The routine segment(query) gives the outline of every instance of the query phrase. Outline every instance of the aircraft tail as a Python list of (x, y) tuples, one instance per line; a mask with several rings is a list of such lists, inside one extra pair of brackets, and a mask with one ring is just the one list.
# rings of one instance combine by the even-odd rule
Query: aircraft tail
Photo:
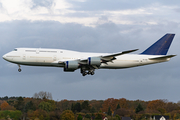
[(176, 34), (167, 34), (165, 35), (156, 42), (143, 52), (140, 54), (155, 55), (166, 55), (170, 46), (175, 35)]

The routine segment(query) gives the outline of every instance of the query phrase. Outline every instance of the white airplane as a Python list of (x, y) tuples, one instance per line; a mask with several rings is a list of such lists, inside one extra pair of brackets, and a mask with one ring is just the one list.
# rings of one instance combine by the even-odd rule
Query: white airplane
[(134, 67), (157, 63), (169, 61), (169, 59), (177, 55), (166, 55), (173, 39), (175, 35), (176, 34), (166, 34), (151, 46), (143, 52), (139, 54), (127, 54), (138, 50), (138, 49), (131, 50), (115, 53), (110, 54), (108, 53), (94, 53), (80, 52), (67, 50), (59, 49), (54, 49), (32, 48), (17, 48), (10, 52), (4, 55), (3, 58), (4, 59), (9, 62), (17, 64), (19, 67), (18, 71), (21, 72), (21, 66), (19, 65), (40, 66), (61, 67), (63, 67), (65, 72), (72, 72), (78, 69), (80, 69), (81, 74), (84, 76), (88, 74), (94, 75), (95, 68), (96, 69), (118, 69)]

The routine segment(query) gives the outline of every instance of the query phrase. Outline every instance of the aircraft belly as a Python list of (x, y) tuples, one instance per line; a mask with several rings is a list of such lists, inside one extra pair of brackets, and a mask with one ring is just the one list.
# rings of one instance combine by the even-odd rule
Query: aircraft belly
[(107, 64), (103, 64), (99, 67), (102, 68), (117, 69), (119, 69), (133, 67), (139, 66), (139, 62), (135, 60), (115, 60), (115, 62), (114, 60), (112, 64), (112, 62), (108, 62)]

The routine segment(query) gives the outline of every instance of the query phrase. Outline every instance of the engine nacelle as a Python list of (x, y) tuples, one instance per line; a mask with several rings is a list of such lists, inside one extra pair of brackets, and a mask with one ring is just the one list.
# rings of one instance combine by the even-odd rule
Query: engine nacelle
[(101, 58), (99, 57), (89, 57), (88, 60), (88, 65), (95, 65), (100, 66), (101, 64)]
[(79, 66), (78, 61), (67, 61), (65, 62), (64, 71), (67, 72), (72, 72), (76, 70), (76, 68), (77, 70)]

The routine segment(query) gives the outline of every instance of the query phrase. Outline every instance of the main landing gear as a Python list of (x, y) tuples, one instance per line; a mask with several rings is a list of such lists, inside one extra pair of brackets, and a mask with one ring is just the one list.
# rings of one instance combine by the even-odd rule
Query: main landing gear
[(20, 64), (19, 66), (18, 64), (19, 69), (18, 70), (20, 73), (22, 71), (21, 68)]
[(90, 70), (86, 71), (87, 70), (81, 70), (81, 72), (83, 76), (90, 75), (94, 75), (95, 74), (94, 70)]

